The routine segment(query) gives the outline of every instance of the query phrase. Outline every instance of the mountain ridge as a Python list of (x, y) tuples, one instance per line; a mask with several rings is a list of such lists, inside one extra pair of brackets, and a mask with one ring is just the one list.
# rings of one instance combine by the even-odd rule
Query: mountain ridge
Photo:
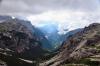
[(91, 56), (98, 55), (100, 52), (100, 48), (98, 48), (100, 45), (100, 39), (99, 41), (100, 37), (100, 29), (99, 31), (100, 27), (100, 24), (98, 23), (92, 23), (94, 24), (90, 24), (87, 28), (86, 26), (83, 30), (76, 33), (71, 36), (68, 40), (64, 42), (63, 46), (60, 48), (60, 52), (52, 58), (49, 60), (45, 62), (40, 64), (40, 66), (59, 66), (64, 63), (66, 63), (78, 61), (82, 59), (82, 58), (86, 58)]

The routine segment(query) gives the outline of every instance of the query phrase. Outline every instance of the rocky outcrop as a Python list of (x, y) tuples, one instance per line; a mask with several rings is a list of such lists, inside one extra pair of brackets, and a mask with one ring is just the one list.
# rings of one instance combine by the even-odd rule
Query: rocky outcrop
[(100, 48), (97, 47), (100, 47), (100, 24), (96, 23), (94, 23), (89, 26), (84, 28), (83, 30), (76, 33), (69, 37), (63, 44), (60, 49), (59, 53), (55, 56), (49, 60), (45, 62), (40, 64), (40, 66), (58, 66), (62, 64), (62, 63), (66, 63), (78, 61), (83, 58), (85, 58), (95, 55), (100, 54)]
[[(46, 40), (43, 35), (39, 36), (35, 35), (37, 34), (36, 31), (37, 29), (33, 26), (32, 26), (30, 22), (22, 20), (15, 18), (14, 19), (10, 17), (6, 16), (8, 17), (4, 17), (0, 16), (0, 59), (7, 63), (8, 64), (10, 63), (11, 65), (12, 62), (16, 64), (17, 61), (18, 63), (19, 64), (15, 66), (22, 66), (24, 65), (19, 65), (21, 61), (22, 64), (25, 63), (24, 61), (19, 59), (20, 58), (30, 60), (34, 61), (33, 60), (38, 58), (44, 55), (47, 51), (44, 50), (42, 46), (42, 42), (40, 41), (45, 40)], [(31, 66), (30, 64), (26, 62), (26, 64), (29, 64)]]
[[(41, 42), (42, 46), (44, 49), (49, 49), (47, 50), (52, 49), (52, 47), (49, 42), (48, 40), (42, 32), (37, 28), (32, 25), (30, 21), (22, 20), (17, 18), (13, 18), (9, 16), (0, 16), (0, 29), (1, 27), (0, 31), (4, 31), (9, 30), (10, 31), (14, 30), (28, 34), (29, 37), (33, 39)], [(45, 46), (46, 46), (46, 47), (45, 48)]]

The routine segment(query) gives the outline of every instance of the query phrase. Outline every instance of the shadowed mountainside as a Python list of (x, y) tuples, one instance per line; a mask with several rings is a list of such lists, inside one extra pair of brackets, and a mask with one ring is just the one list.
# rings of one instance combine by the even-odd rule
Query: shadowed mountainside
[[(16, 18), (12, 19), (14, 18), (7, 16), (6, 17), (4, 16), (0, 16), (0, 59), (6, 62), (7, 62), (8, 65), (14, 63), (16, 64), (16, 61), (18, 65), (16, 66), (19, 66), (20, 62), (22, 62), (22, 65), (20, 66), (22, 66), (24, 61), (19, 59), (19, 58), (24, 59), (32, 60), (33, 61), (33, 60), (41, 57), (46, 53), (49, 51), (45, 50), (44, 49), (42, 46), (42, 40), (47, 41), (47, 39), (42, 35), (41, 36), (37, 34), (37, 32), (39, 33), (41, 34), (41, 32), (39, 30), (37, 31), (37, 27), (36, 29), (30, 22), (22, 20)], [(26, 63), (28, 63), (27, 61)], [(31, 63), (33, 64), (33, 62)]]

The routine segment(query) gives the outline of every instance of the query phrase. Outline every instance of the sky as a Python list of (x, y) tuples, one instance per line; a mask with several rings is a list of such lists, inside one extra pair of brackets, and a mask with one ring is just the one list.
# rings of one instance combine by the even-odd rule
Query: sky
[(42, 23), (46, 23), (47, 22), (51, 23), (58, 24), (58, 29), (60, 32), (58, 33), (64, 33), (64, 29), (68, 29), (69, 31), (72, 30), (79, 28), (83, 28), (83, 27), (95, 22), (100, 22), (100, 0), (0, 0), (0, 15), (9, 15), (13, 16), (22, 17), (27, 19), (30, 20), (33, 25), (37, 26), (41, 26)]

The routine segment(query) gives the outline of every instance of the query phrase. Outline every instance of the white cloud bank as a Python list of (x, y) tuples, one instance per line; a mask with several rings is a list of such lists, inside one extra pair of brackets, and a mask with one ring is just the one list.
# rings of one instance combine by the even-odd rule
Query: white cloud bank
[(82, 28), (89, 25), (90, 24), (96, 22), (100, 23), (100, 13), (98, 12), (88, 12), (76, 11), (72, 12), (74, 11), (63, 10), (59, 10), (61, 11), (50, 11), (42, 13), (41, 14), (28, 16), (27, 19), (31, 21), (33, 25), (38, 26), (44, 25), (41, 23), (46, 22), (58, 24), (58, 28), (59, 26), (58, 30), (61, 31), (58, 33), (62, 33), (61, 34), (66, 32), (63, 30), (68, 29), (68, 31), (70, 31), (78, 28)]

